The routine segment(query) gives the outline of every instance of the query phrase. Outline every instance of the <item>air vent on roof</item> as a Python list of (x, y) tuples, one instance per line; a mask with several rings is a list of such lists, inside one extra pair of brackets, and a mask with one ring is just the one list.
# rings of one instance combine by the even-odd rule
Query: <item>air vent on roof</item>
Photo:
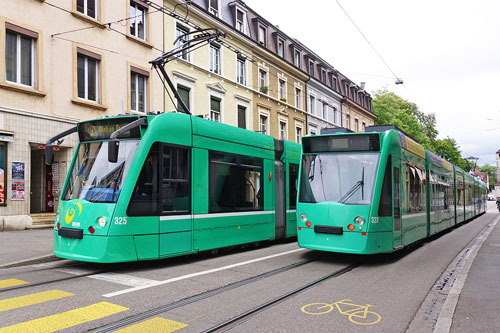
[(354, 133), (354, 132), (346, 128), (323, 128), (320, 130), (320, 134), (327, 134), (344, 133)]

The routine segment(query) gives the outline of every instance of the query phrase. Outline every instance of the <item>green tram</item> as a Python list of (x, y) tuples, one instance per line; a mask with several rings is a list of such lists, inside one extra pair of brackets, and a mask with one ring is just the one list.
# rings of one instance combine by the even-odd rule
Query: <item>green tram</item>
[(393, 126), (371, 126), (363, 133), (344, 133), (338, 132), (303, 138), (299, 191), (297, 207), (298, 223), (298, 246), (317, 250), (361, 254), (371, 254), (392, 252), (431, 236), (484, 213), (486, 208), (487, 188), (486, 184), (424, 148), (414, 140)]
[(79, 142), (62, 190), (54, 230), (54, 254), (58, 257), (82, 261), (106, 263), (157, 259), (242, 244), (295, 236), (297, 231), (296, 212), (297, 181), (300, 157), (300, 145), (292, 142), (276, 140), (270, 136), (179, 113), (165, 113), (156, 115), (138, 116), (131, 115), (111, 117), (81, 122), (75, 127), (49, 140), (46, 151), (48, 164), (53, 160), (51, 143), (71, 133), (78, 132)]

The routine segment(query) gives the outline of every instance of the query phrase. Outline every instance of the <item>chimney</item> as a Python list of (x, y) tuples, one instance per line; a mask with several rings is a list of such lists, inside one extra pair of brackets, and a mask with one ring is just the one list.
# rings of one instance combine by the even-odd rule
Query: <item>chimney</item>
[(366, 82), (360, 82), (360, 86), (361, 90), (364, 90), (365, 88)]

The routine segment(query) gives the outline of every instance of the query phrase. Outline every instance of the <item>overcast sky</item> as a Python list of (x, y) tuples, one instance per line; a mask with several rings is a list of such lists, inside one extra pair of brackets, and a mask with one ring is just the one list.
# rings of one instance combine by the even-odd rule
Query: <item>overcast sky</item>
[(436, 114), (440, 138), (450, 137), (456, 140), (464, 157), (474, 156), (479, 157), (478, 164), (496, 165), (495, 153), (500, 147), (500, 0), (337, 0), (343, 7), (396, 75), (404, 80), (404, 85), (394, 85), (395, 78), (358, 31), (335, 0), (311, 0), (307, 1), (291, 0), (243, 0), (252, 8), (291, 37), (299, 40), (356, 83), (366, 82), (366, 88), (372, 95), (375, 90), (385, 88), (417, 104), (422, 112)]

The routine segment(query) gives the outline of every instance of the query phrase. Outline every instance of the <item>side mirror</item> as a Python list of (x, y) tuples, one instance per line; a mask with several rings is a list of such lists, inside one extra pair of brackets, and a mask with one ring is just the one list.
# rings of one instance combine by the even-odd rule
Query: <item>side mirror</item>
[(119, 141), (117, 140), (110, 140), (108, 143), (108, 161), (112, 163), (116, 163), (117, 162), (119, 147)]
[(46, 165), (52, 165), (54, 160), (53, 152), (53, 148), (52, 144), (46, 144), (45, 149), (45, 161)]

